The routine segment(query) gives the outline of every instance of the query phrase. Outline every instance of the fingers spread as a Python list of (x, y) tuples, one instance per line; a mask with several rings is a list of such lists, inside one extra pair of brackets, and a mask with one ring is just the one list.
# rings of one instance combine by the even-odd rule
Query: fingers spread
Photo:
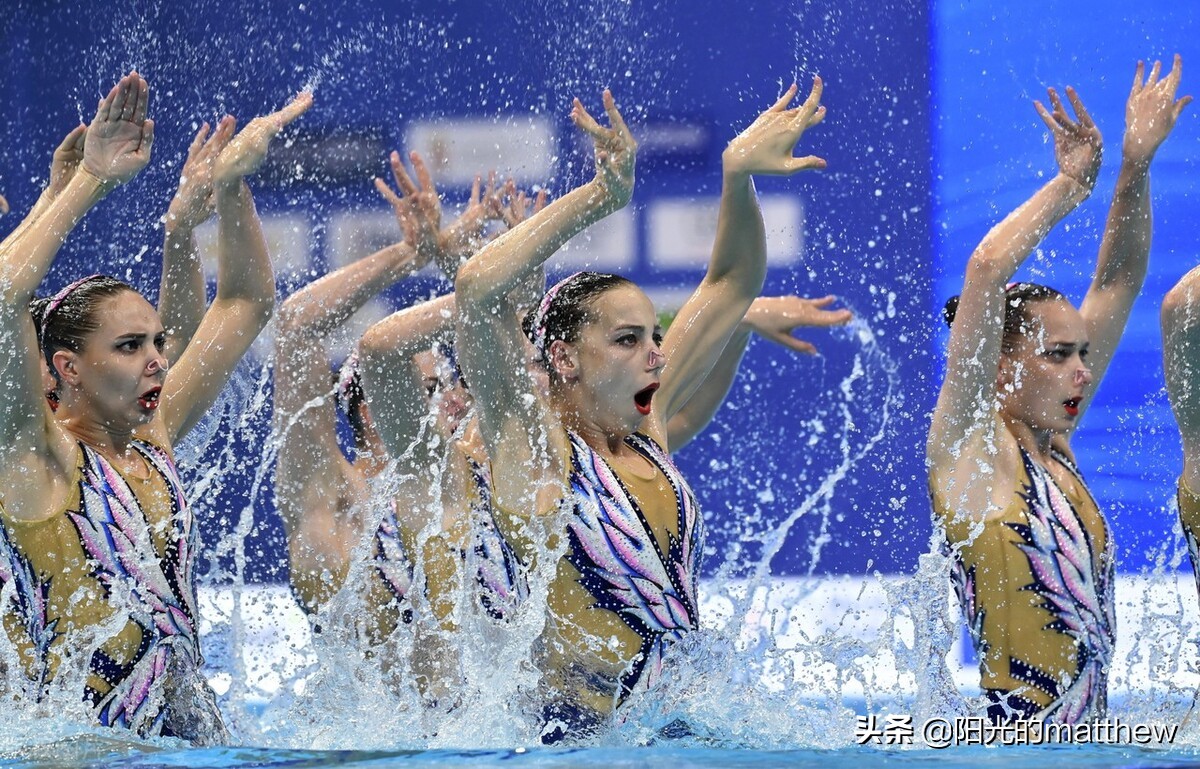
[(398, 207), (402, 205), (402, 200), (381, 178), (375, 177), (373, 181), (376, 189), (393, 207)]
[(1040, 101), (1035, 100), (1034, 105), (1036, 110), (1043, 121), (1053, 134), (1061, 130), (1061, 127), (1054, 117)]
[(816, 109), (823, 94), (823, 80), (818, 76), (814, 76), (812, 89), (805, 102), (805, 107), (811, 109)]
[(430, 193), (434, 193), (435, 191), (431, 176), (423, 159), (416, 151), (410, 152), (410, 158), (421, 190)]
[(1094, 126), (1094, 122), (1077, 93), (1072, 87), (1068, 86), (1066, 92), (1073, 109), (1081, 125), (1090, 128)]
[(816, 354), (817, 351), (815, 346), (803, 340), (795, 338), (789, 334), (781, 332), (776, 332), (769, 335), (772, 340), (796, 352), (809, 355)]
[(780, 98), (769, 108), (769, 111), (782, 111), (786, 110), (795, 96), (798, 90), (798, 86), (794, 81)]
[(412, 181), (402, 163), (398, 152), (393, 151), (390, 156), (390, 163), (394, 178), (398, 187), (404, 195), (413, 195), (418, 191), (416, 186)]
[(1145, 66), (1143, 61), (1139, 60), (1136, 67), (1133, 85), (1132, 84), (1131, 94), (1139, 93), (1142, 89), (1144, 76)]
[(1180, 98), (1175, 104), (1173, 114), (1173, 118), (1177, 119), (1187, 105), (1191, 103), (1192, 99), (1191, 95), (1186, 95)]
[(1151, 86), (1157, 83), (1161, 72), (1161, 61), (1156, 60), (1153, 66), (1148, 80), (1146, 84), (1147, 86)]
[(577, 97), (574, 101), (571, 114), (571, 118), (576, 125), (586, 133), (594, 138), (601, 139), (606, 138), (607, 132), (601, 127), (584, 107)]
[(189, 147), (187, 154), (188, 161), (192, 160), (202, 148), (206, 138), (210, 129), (209, 123), (204, 122), (193, 139)]

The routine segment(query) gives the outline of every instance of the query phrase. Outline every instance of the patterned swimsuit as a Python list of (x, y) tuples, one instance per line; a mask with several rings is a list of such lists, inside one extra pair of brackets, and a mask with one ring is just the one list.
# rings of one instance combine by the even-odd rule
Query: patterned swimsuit
[(974, 524), (945, 503), (936, 490), (932, 491), (935, 513), (941, 520), (954, 561), (952, 577), (981, 666), (982, 685), (990, 702), (988, 713), (992, 720), (1035, 719), (1053, 723), (1075, 724), (1103, 717), (1106, 710), (1107, 676), (1115, 641), (1113, 581), (1114, 553), (1106, 522), (1070, 459), (1054, 451), (1053, 458), (1071, 474), (1073, 488), (1060, 488), (1050, 473), (1021, 449), (1023, 472), (1011, 501), (1002, 514)]
[[(637, 433), (626, 438), (626, 444), (650, 462), (665, 479), (674, 495), (678, 518), (678, 535), (667, 533), (668, 549), (663, 553), (638, 500), (610, 466), (578, 436), (568, 432), (571, 448), (569, 545), (566, 558), (579, 574), (579, 583), (593, 597), (592, 607), (611, 611), (641, 639), (640, 649), (619, 681), (616, 699), (618, 705), (634, 693), (650, 688), (661, 674), (664, 654), (672, 643), (698, 627), (697, 582), (703, 523), (693, 493), (666, 452), (648, 437)], [(547, 723), (541, 740), (548, 744), (593, 730), (600, 717), (569, 701), (556, 701), (547, 706), (543, 715)], [(592, 676), (593, 682), (603, 688), (602, 676)]]
[[(165, 450), (137, 439), (132, 444), (152, 471), (149, 480), (128, 480), (95, 450), (80, 442), (74, 490), (63, 513), (39, 522), (9, 520), (0, 509), (0, 607), (4, 631), (19, 653), (35, 697), (41, 697), (63, 661), (83, 647), (90, 656), (83, 695), (99, 725), (126, 728), (142, 736), (173, 735), (209, 745), (227, 738), (211, 691), (200, 674), (193, 573), (195, 554), (193, 521), (175, 465)], [(99, 639), (87, 637), (103, 626)]]
[(470, 464), (472, 481), (470, 514), (472, 518), (473, 548), (462, 555), (476, 575), (480, 603), (490, 617), (503, 621), (528, 595), (528, 586), (518, 560), (506, 541), (499, 534), (494, 518), (489, 468), (469, 457), (465, 457)]

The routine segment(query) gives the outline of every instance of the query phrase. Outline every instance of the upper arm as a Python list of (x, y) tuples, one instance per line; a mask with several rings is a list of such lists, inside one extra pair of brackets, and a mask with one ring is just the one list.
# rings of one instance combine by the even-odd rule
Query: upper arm
[(707, 276), (682, 307), (666, 333), (663, 343), (663, 351), (667, 361), (659, 390), (653, 401), (657, 418), (667, 424), (693, 396), (723, 352), (754, 298), (734, 281), (712, 280)]
[(1006, 276), (986, 259), (978, 259), (974, 256), (968, 266), (963, 289), (951, 328), (947, 354), (946, 374), (933, 413), (928, 445), (930, 461), (937, 462), (956, 452), (954, 446), (968, 434), (992, 423), (996, 383), (1002, 345), (1005, 288), (1003, 282)]
[(275, 345), (274, 398), (274, 439), (279, 442), (278, 467), (276, 475), (276, 490), (292, 496), (299, 495), (310, 485), (327, 483), (346, 461), (337, 440), (335, 400), (332, 396), (327, 352), (321, 340), (302, 333), (288, 333), (281, 331)]

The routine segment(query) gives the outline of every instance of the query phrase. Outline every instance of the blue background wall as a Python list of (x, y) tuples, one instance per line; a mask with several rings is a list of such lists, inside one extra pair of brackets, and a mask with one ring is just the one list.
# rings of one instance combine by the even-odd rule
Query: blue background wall
[[(823, 356), (800, 359), (764, 342), (753, 345), (730, 399), (711, 430), (679, 455), (710, 517), (710, 570), (758, 567), (765, 547), (775, 573), (907, 571), (927, 545), (929, 529), (922, 447), (945, 344), (937, 308), (957, 288), (966, 256), (989, 225), (1029, 195), (1054, 162), (1029, 99), (1047, 84), (1072, 83), (1082, 92), (1111, 147), (1099, 192), (1050, 243), (1060, 256), (1036, 261), (1077, 298), (1087, 282), (1118, 154), (1122, 104), (1136, 58), (1190, 52), (1194, 13), (1163, 2), (1143, 4), (1145, 18), (1108, 17), (1093, 4), (1009, 3), (999, 12), (979, 3), (853, 2), (538, 2), (504, 5), (465, 0), (437, 3), (268, 3), (269, 12), (206, 0), (181, 7), (166, 3), (112, 11), (97, 5), (0, 1), (0, 104), (0, 189), (17, 212), (0, 221), (0, 234), (12, 227), (40, 190), (51, 148), (123, 71), (136, 66), (151, 81), (158, 138), (152, 167), (86, 219), (46, 283), (49, 290), (96, 265), (155, 291), (162, 215), (177, 180), (178, 164), (197, 122), (230, 112), (244, 119), (279, 104), (302, 85), (317, 82), (316, 105), (296, 128), (307, 136), (363, 135), (399, 148), (407, 124), (434, 116), (503, 118), (535, 112), (553, 119), (564, 151), (548, 186), (557, 193), (583, 180), (588, 158), (574, 150), (566, 114), (574, 94), (595, 106), (600, 88), (611, 86), (631, 123), (678, 121), (707, 129), (701, 145), (687, 152), (648, 154), (639, 162), (634, 279), (661, 292), (695, 285), (699, 272), (652, 268), (645, 213), (658, 198), (717, 193), (721, 147), (793, 80), (823, 74), (829, 118), (804, 138), (803, 149), (830, 161), (826, 173), (759, 183), (760, 192), (799, 196), (805, 208), (804, 248), (796, 265), (770, 271), (767, 293), (837, 294), (861, 319), (852, 331), (807, 333)], [(1112, 376), (1080, 435), (1080, 455), (1098, 496), (1113, 510), (1125, 568), (1140, 568), (1173, 528), (1165, 510), (1177, 453), (1158, 373), (1157, 299), (1193, 260), (1185, 220), (1196, 123), (1188, 114), (1156, 163), (1156, 225), (1155, 269)], [(244, 553), (253, 579), (280, 578), (280, 538), (266, 476), (254, 488), (244, 468), (212, 482), (198, 474), (208, 553)], [(337, 182), (306, 174), (266, 177), (253, 184), (263, 214), (299, 213), (313, 224), (316, 271), (327, 267), (330, 218), (347, 210), (383, 210), (368, 180), (385, 169), (382, 155), (375, 166)], [(265, 409), (226, 424), (204, 463), (259, 465)], [(397, 308), (430, 291), (430, 280), (414, 280), (394, 288), (387, 300)], [(462, 199), (465, 189), (446, 189), (448, 199)], [(282, 280), (285, 293), (304, 280)]]

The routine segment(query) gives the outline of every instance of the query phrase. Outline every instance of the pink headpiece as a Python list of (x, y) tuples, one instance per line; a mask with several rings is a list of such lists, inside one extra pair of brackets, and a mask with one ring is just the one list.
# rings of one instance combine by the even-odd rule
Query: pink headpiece
[(63, 304), (70, 294), (86, 283), (105, 276), (101, 274), (93, 274), (77, 280), (69, 284), (54, 295), (47, 304), (43, 312), (40, 324), (44, 327), (51, 313)]
[(559, 281), (548, 290), (542, 298), (534, 316), (532, 327), (533, 334), (532, 343), (543, 361), (547, 359), (547, 316), (554, 299), (565, 285), (582, 273), (576, 272)]

